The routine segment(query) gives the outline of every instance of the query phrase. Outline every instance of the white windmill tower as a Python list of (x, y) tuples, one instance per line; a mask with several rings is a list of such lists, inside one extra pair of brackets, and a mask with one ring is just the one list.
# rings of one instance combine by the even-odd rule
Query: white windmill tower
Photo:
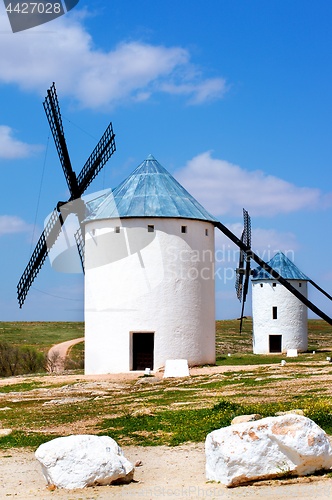
[(168, 359), (187, 359), (189, 366), (215, 363), (215, 302), (214, 279), (214, 226), (217, 220), (210, 214), (150, 155), (119, 187), (87, 205), (90, 214), (85, 220), (85, 368), (87, 374), (118, 372), (162, 368)]
[[(240, 248), (239, 264), (236, 270), (236, 280), (235, 285), (237, 296), (242, 303), (240, 322), (240, 334), (242, 328), (246, 298), (248, 293), (250, 276), (252, 281), (252, 308), (253, 330), (253, 353), (258, 354), (279, 353), (294, 349), (300, 352), (306, 351), (308, 346), (308, 308), (330, 324), (332, 324), (332, 319), (308, 299), (308, 282), (332, 301), (329, 294), (297, 268), (294, 263), (281, 252), (277, 252), (269, 262), (265, 262), (254, 253), (251, 248), (251, 221), (248, 212), (243, 209), (244, 221), (244, 226), (241, 239), (237, 241), (233, 240)], [(251, 271), (251, 258), (260, 266)]]
[[(307, 306), (291, 293), (265, 270), (259, 266), (252, 272), (252, 306), (253, 328), (253, 353), (258, 354), (280, 353), (292, 349), (302, 352), (306, 351), (308, 346), (308, 319)], [(267, 263), (281, 276), (289, 282), (307, 298), (307, 285), (310, 280), (305, 274), (300, 271), (294, 263), (280, 251)]]

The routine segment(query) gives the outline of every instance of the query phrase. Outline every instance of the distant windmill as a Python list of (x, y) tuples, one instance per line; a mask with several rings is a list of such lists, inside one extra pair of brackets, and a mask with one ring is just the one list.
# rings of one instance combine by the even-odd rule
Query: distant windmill
[[(270, 264), (265, 262), (254, 253), (251, 248), (251, 220), (247, 211), (243, 208), (244, 226), (240, 240), (236, 238), (231, 238), (240, 248), (239, 264), (236, 270), (236, 280), (235, 285), (237, 297), (242, 303), (240, 321), (240, 334), (242, 329), (244, 313), (244, 309), (249, 287), (249, 281), (252, 274), (250, 260), (252, 259), (261, 266), (262, 269), (271, 275), (271, 279), (275, 279), (296, 297), (306, 306), (331, 325), (332, 319), (327, 316), (324, 312), (311, 302), (286, 279), (273, 268)], [(308, 278), (307, 281), (332, 301), (332, 297), (314, 281)], [(220, 227), (223, 232), (225, 231)], [(227, 234), (229, 238), (231, 236)]]
[[(81, 197), (87, 188), (115, 151), (115, 144), (112, 123), (108, 125), (102, 137), (78, 175), (73, 171), (64, 134), (60, 109), (56, 92), (55, 83), (49, 89), (43, 104), (53, 137), (63, 171), (69, 188), (70, 196), (67, 202), (59, 201), (52, 213), (39, 239), (28, 264), (17, 286), (18, 301), (21, 308), (33, 282), (41, 268), (49, 252), (58, 238), (67, 217), (72, 213), (76, 214), (80, 226), (85, 214), (85, 205)], [(75, 236), (82, 263), (84, 259), (83, 237), (80, 228)]]

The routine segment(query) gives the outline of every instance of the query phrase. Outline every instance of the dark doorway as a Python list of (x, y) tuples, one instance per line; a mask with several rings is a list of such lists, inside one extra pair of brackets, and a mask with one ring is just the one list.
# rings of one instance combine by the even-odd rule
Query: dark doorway
[(272, 353), (278, 353), (282, 352), (282, 335), (269, 335), (269, 352)]
[(154, 339), (154, 333), (150, 332), (134, 332), (132, 335), (132, 341), (133, 363), (132, 370), (145, 370), (145, 368), (149, 368), (153, 371)]

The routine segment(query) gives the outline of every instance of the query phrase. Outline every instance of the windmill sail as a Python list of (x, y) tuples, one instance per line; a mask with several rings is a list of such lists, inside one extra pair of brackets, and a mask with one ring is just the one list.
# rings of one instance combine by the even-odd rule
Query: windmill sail
[(78, 177), (78, 189), (81, 196), (85, 190), (103, 167), (111, 156), (116, 150), (115, 141), (115, 136), (113, 132), (112, 123), (110, 123), (99, 142), (82, 169)]
[[(18, 301), (21, 308), (33, 282), (45, 261), (46, 257), (58, 238), (64, 223), (69, 214), (74, 213), (77, 217), (80, 225), (85, 215), (85, 205), (81, 197), (92, 181), (104, 166), (116, 149), (112, 124), (110, 123), (105, 132), (77, 177), (72, 167), (64, 134), (60, 109), (54, 82), (48, 91), (43, 104), (61, 164), (71, 196), (67, 202), (58, 202), (56, 209), (53, 211), (47, 224), (39, 239), (26, 268), (20, 279), (17, 287)], [(76, 235), (78, 251), (84, 267), (84, 247), (82, 234)]]
[(19, 306), (22, 307), (28, 292), (33, 282), (40, 270), (47, 256), (49, 251), (52, 247), (57, 239), (61, 231), (61, 226), (62, 224), (60, 218), (56, 209), (54, 209), (45, 228), (40, 237), (29, 261), (19, 281), (17, 288)]
[(242, 302), (240, 321), (240, 332), (241, 334), (243, 321), (245, 304), (248, 290), (250, 274), (250, 255), (248, 252), (251, 248), (251, 220), (249, 215), (247, 211), (243, 208), (244, 227), (242, 232), (241, 239), (242, 244), (246, 247), (246, 251), (240, 248), (239, 264), (236, 270), (236, 280), (235, 285), (237, 296), (240, 302)]
[(79, 196), (76, 176), (72, 168), (63, 129), (61, 114), (55, 87), (55, 83), (54, 82), (47, 92), (47, 96), (43, 104), (45, 111), (53, 137), (60, 161), (71, 195), (71, 199), (77, 198)]

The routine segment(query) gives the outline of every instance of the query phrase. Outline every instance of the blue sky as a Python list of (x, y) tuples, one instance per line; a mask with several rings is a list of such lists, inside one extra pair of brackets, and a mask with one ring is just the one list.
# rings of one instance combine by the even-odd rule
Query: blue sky
[[(271, 258), (276, 250), (286, 251), (302, 271), (331, 293), (332, 273), (330, 264), (332, 195), (331, 180), (332, 146), (332, 30), (332, 4), (325, 0), (274, 0), (187, 0), (162, 2), (157, 0), (92, 2), (80, 0), (78, 6), (60, 19), (13, 35), (2, 2), (0, 8), (0, 157), (1, 181), (0, 224), (1, 263), (0, 320), (83, 320), (83, 276), (55, 272), (47, 262), (35, 282), (21, 311), (17, 305), (16, 286), (43, 226), (44, 219), (58, 201), (68, 199), (67, 188), (42, 105), (47, 88), (56, 81), (68, 146), (74, 169), (79, 171), (111, 119), (116, 135), (117, 151), (90, 188), (90, 192), (117, 185), (151, 153), (212, 213), (240, 236), (243, 206), (252, 214), (252, 248), (264, 258)], [(216, 282), (217, 319), (239, 316), (240, 306), (234, 291), (234, 270), (238, 259), (235, 247), (221, 235), (216, 235), (220, 269)], [(331, 303), (310, 290), (309, 297), (332, 316)], [(250, 315), (250, 299), (246, 311)]]

